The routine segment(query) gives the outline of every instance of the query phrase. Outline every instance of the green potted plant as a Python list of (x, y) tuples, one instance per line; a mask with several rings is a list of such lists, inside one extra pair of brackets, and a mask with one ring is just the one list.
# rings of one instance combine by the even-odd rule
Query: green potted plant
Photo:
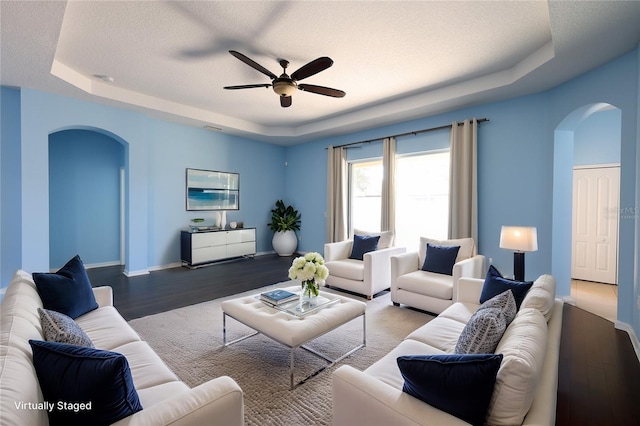
[(300, 230), (301, 216), (299, 212), (290, 205), (286, 206), (282, 200), (277, 200), (275, 208), (271, 210), (271, 221), (268, 226), (274, 233), (272, 243), (274, 249), (279, 256), (289, 256), (293, 254), (297, 247), (297, 238), (295, 231)]

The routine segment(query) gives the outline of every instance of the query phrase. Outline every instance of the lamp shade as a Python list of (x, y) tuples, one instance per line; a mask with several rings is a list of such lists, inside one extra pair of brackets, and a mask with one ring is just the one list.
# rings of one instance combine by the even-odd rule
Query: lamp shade
[(509, 249), (524, 252), (537, 251), (538, 247), (537, 242), (537, 231), (536, 227), (510, 226), (502, 226), (500, 238), (500, 248)]

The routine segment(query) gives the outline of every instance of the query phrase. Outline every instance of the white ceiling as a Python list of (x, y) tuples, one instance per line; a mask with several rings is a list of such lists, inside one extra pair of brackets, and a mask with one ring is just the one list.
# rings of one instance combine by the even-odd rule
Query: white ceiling
[[(284, 145), (384, 125), (478, 104), (539, 92), (566, 81), (637, 47), (640, 40), (640, 1), (181, 1), (0, 1), (1, 34), (0, 81), (3, 85), (31, 88), (143, 111), (148, 115), (199, 127), (211, 125), (224, 132)], [(277, 59), (290, 60), (289, 74), (319, 56), (330, 56), (334, 66), (302, 82), (345, 90), (345, 98), (333, 98), (306, 92), (296, 92), (291, 108), (281, 108), (276, 94), (270, 89), (223, 90), (223, 86), (271, 82), (269, 78), (228, 54), (228, 50), (237, 50), (278, 75), (282, 72)], [(96, 75), (113, 77), (112, 84), (99, 79)]]

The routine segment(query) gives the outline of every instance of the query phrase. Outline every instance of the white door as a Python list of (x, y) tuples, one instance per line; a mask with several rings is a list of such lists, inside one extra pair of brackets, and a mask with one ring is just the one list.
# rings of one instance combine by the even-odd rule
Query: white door
[(600, 168), (586, 168), (574, 169), (573, 180), (572, 271), (572, 278), (577, 279), (613, 284), (617, 284), (617, 258), (619, 207), (619, 167), (604, 167)]

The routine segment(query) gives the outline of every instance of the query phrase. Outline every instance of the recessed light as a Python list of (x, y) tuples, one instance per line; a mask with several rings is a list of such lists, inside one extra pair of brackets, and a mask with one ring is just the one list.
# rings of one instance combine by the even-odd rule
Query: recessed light
[(94, 77), (108, 83), (112, 83), (114, 82), (114, 78), (110, 76), (106, 75), (98, 74), (94, 74)]
[(202, 127), (205, 129), (215, 131), (222, 131), (222, 129), (211, 125), (206, 125)]

